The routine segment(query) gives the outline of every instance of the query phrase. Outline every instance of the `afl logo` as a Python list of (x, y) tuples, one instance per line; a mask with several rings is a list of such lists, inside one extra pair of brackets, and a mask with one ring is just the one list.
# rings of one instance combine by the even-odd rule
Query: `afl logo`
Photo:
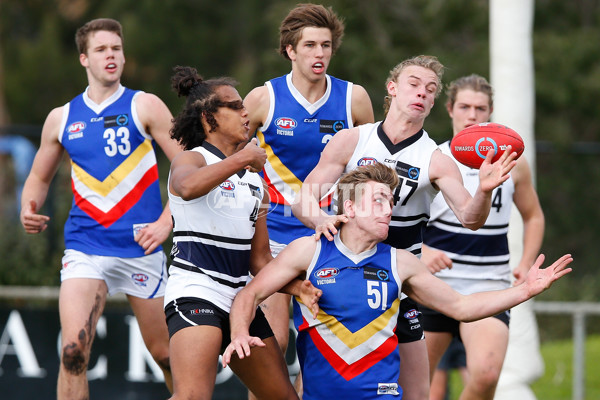
[(143, 283), (147, 281), (148, 281), (149, 277), (147, 275), (140, 273), (136, 273), (132, 274), (132, 279), (137, 283)]
[(371, 157), (364, 157), (359, 160), (358, 160), (357, 164), (358, 166), (362, 166), (373, 165), (377, 163), (377, 161), (375, 158)]
[(287, 130), (295, 129), (293, 128), (297, 127), (297, 123), (294, 119), (286, 117), (282, 117), (278, 119), (277, 119), (275, 123), (275, 125), (279, 128)]
[(71, 124), (67, 129), (69, 133), (77, 133), (82, 131), (86, 128), (86, 124), (84, 122), (80, 121), (79, 121)]
[(417, 318), (419, 313), (420, 312), (415, 309), (410, 309), (412, 310), (407, 311), (404, 315), (405, 318), (410, 320), (413, 319)]
[(339, 269), (330, 267), (331, 268), (324, 268), (320, 269), (315, 272), (315, 277), (321, 279), (328, 278), (332, 278), (338, 275), (339, 273)]
[(233, 191), (235, 188), (235, 186), (233, 182), (228, 179), (227, 180), (220, 184), (219, 187), (224, 190), (229, 191)]

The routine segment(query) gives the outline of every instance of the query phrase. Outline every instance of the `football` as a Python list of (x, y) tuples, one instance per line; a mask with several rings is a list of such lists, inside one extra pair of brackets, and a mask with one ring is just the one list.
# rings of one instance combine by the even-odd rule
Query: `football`
[(465, 165), (472, 168), (479, 169), (486, 156), (489, 149), (495, 149), (495, 154), (491, 162), (497, 161), (505, 151), (508, 145), (512, 145), (512, 152), (517, 152), (517, 158), (520, 157), (524, 150), (524, 143), (520, 135), (509, 127), (496, 123), (487, 122), (465, 128), (454, 137), (450, 143), (450, 149), (452, 154), (456, 160)]

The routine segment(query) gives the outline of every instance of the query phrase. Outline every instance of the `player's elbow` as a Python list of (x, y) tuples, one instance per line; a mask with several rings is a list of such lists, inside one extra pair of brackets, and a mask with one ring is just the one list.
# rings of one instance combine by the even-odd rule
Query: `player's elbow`
[(479, 219), (463, 219), (461, 222), (463, 226), (464, 227), (471, 230), (475, 231), (482, 227), (485, 223), (485, 219), (481, 220), (481, 218), (477, 218)]

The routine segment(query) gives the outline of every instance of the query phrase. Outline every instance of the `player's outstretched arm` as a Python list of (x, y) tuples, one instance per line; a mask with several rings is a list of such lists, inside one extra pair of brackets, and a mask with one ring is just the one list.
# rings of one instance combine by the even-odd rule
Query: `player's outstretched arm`
[(254, 319), (256, 307), (265, 299), (305, 272), (311, 261), (317, 245), (311, 237), (303, 237), (291, 242), (280, 254), (261, 269), (248, 285), (237, 294), (233, 302), (230, 313), (231, 342), (225, 350), (222, 360), (223, 368), (228, 365), (234, 352), (240, 359), (251, 355), (250, 348), (263, 343), (258, 338), (250, 336), (249, 331), (250, 322)]
[(509, 147), (495, 163), (491, 163), (494, 153), (493, 149), (489, 150), (480, 170), (480, 183), (473, 197), (465, 188), (459, 168), (452, 159), (439, 151), (433, 152), (430, 171), (430, 179), (441, 191), (448, 205), (453, 211), (463, 226), (472, 230), (478, 229), (484, 225), (490, 210), (492, 190), (501, 184), (509, 178), (509, 173), (516, 163), (516, 153), (510, 153)]
[(399, 271), (401, 279), (407, 284), (403, 286), (403, 292), (418, 302), (460, 321), (469, 322), (492, 316), (509, 309), (541, 293), (551, 287), (554, 282), (572, 271), (568, 266), (573, 260), (570, 254), (565, 254), (547, 268), (541, 268), (544, 261), (544, 256), (540, 255), (530, 270), (525, 280), (521, 285), (497, 291), (480, 292), (465, 296), (457, 292), (444, 282), (432, 275), (420, 261), (408, 260), (406, 255), (396, 261), (402, 266)]

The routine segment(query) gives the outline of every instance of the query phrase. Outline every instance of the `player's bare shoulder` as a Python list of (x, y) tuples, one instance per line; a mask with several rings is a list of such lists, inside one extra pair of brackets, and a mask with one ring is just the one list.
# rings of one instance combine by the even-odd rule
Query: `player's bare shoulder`
[(47, 116), (42, 129), (42, 142), (60, 142), (61, 127), (65, 111), (65, 106), (61, 106), (53, 109)]
[(432, 154), (429, 169), (429, 174), (430, 180), (439, 190), (438, 181), (441, 178), (445, 178), (450, 177), (454, 179), (458, 179), (462, 185), (462, 179), (459, 168), (452, 158), (445, 154), (438, 148)]
[(169, 124), (171, 123), (172, 115), (170, 111), (166, 105), (159, 97), (152, 93), (140, 92), (135, 98), (135, 105), (139, 120), (146, 127), (152, 128), (155, 123), (164, 123), (165, 119)]
[(270, 105), (270, 98), (269, 91), (266, 85), (259, 86), (250, 91), (243, 100), (244, 105), (247, 110), (249, 115), (251, 131), (263, 125), (268, 113)]
[(353, 122), (355, 126), (361, 125), (367, 123), (374, 123), (374, 115), (371, 101), (369, 96), (366, 90), (362, 86), (354, 84), (352, 91), (351, 105)]
[(419, 258), (410, 252), (406, 250), (402, 249), (396, 249), (396, 260), (397, 270), (400, 278), (403, 282), (413, 276), (424, 272), (429, 273), (427, 267), (421, 262)]
[(350, 158), (354, 152), (358, 143), (360, 132), (358, 127), (353, 127), (355, 128), (344, 129), (336, 133), (327, 144), (324, 149), (322, 154), (322, 158), (332, 157), (345, 164)]

